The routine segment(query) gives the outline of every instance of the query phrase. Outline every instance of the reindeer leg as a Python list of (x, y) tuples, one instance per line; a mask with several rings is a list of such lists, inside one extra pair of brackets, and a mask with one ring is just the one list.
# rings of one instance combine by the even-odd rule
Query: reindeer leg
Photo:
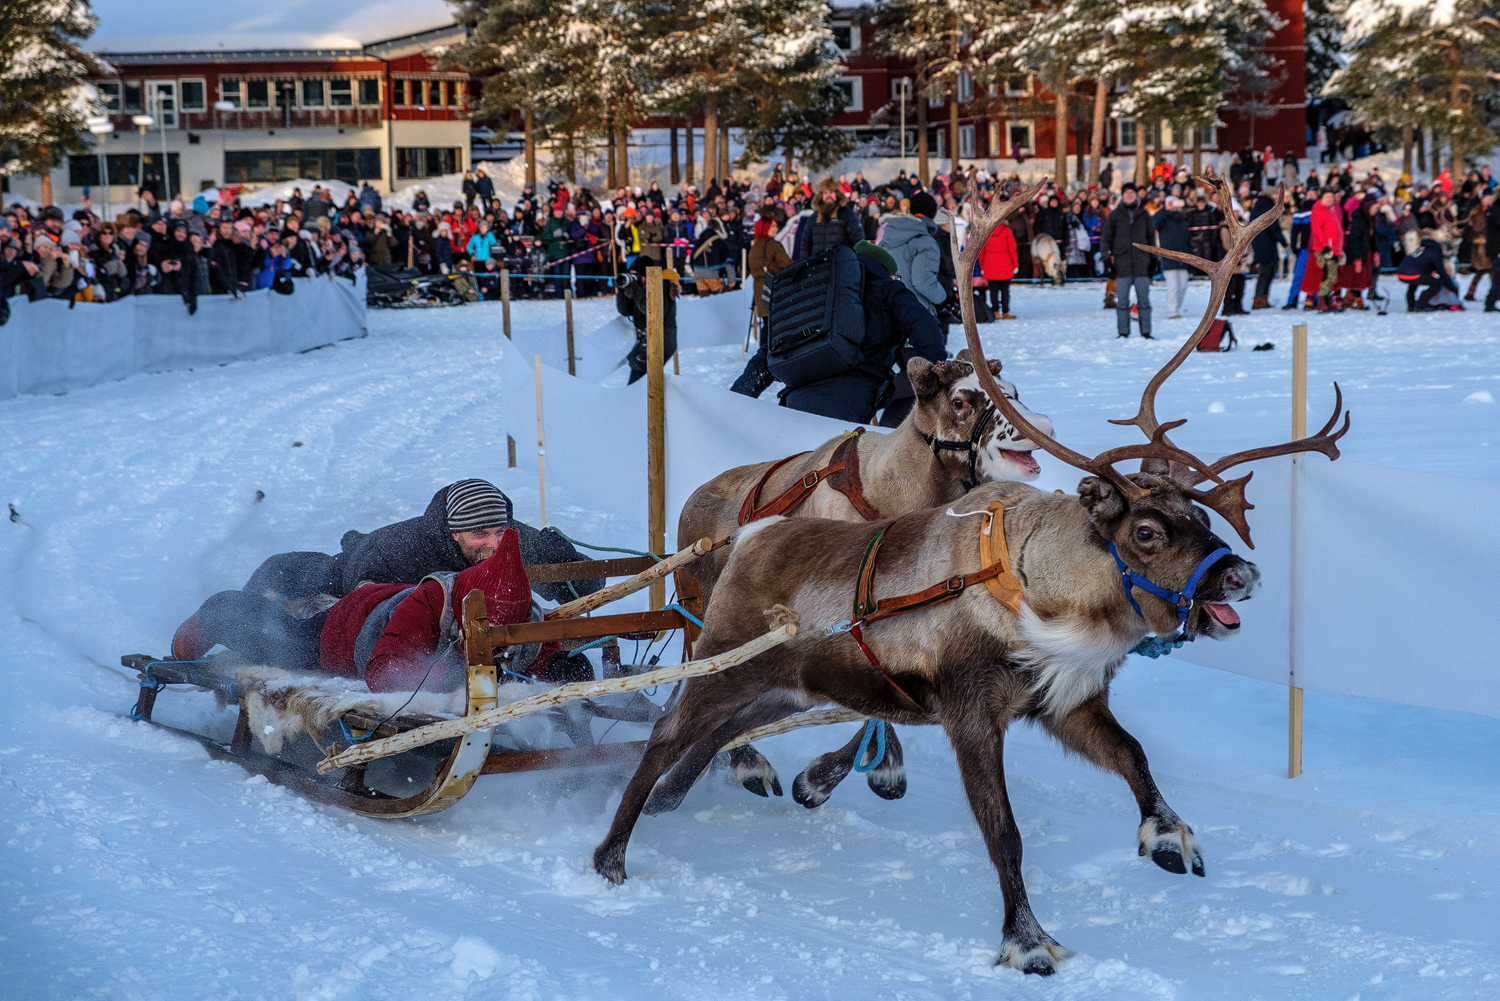
[(744, 745), (730, 750), (727, 756), (735, 778), (747, 791), (764, 798), (769, 798), (770, 793), (780, 798), (784, 793), (773, 765), (752, 745)]
[(943, 698), (940, 713), (942, 723), (954, 748), (969, 802), (999, 876), (1005, 907), (1002, 947), (996, 963), (1029, 973), (1049, 976), (1071, 953), (1042, 929), (1029, 905), (1022, 876), (1022, 840), (1008, 800), (1003, 767), (1003, 741), (1010, 714), (1001, 715), (994, 709), (988, 692), (982, 690)]
[[(793, 799), (809, 809), (821, 806), (853, 769), (865, 731), (862, 726), (849, 742), (837, 750), (818, 756), (798, 775), (793, 784)], [(867, 782), (874, 793), (884, 799), (893, 800), (903, 797), (907, 788), (901, 746), (891, 725), (883, 722), (886, 727), (886, 755), (867, 775)]]
[(654, 787), (643, 808), (644, 813), (653, 816), (676, 809), (707, 766), (724, 745), (748, 730), (783, 718), (798, 707), (789, 694), (763, 693), (758, 695), (752, 690), (730, 718), (708, 728), (696, 727), (697, 736)]
[(1107, 692), (1099, 692), (1060, 719), (1040, 714), (1039, 720), (1066, 748), (1079, 754), (1100, 767), (1120, 775), (1130, 787), (1139, 805), (1142, 821), (1138, 830), (1139, 855), (1149, 855), (1158, 866), (1175, 874), (1185, 874), (1190, 866), (1193, 873), (1201, 877), (1206, 875), (1201, 849), (1191, 830), (1166, 803), (1155, 783), (1141, 744), (1121, 726), (1108, 707)]
[(883, 799), (894, 800), (904, 797), (907, 790), (907, 782), (904, 764), (904, 753), (893, 725), (886, 722), (886, 753), (882, 761), (866, 775), (866, 780), (870, 790)]

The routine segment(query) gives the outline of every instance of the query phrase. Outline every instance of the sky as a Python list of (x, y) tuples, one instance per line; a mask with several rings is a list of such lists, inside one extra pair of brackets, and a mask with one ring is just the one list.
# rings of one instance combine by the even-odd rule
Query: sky
[(88, 42), (88, 49), (99, 52), (124, 52), (284, 48), (355, 48), (371, 42), (452, 23), (452, 10), (444, 0), (375, 0), (357, 5), (316, 3), (311, 0), (285, 0), (271, 7), (223, 0), (199, 0), (191, 5), (167, 0), (94, 0), (93, 6), (101, 25)]

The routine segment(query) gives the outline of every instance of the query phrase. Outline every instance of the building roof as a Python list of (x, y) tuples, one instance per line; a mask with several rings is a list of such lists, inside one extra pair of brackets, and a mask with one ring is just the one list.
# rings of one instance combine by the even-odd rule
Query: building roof
[[(263, 61), (268, 53), (298, 52), (298, 58), (328, 58), (331, 54), (360, 53), (368, 46), (416, 35), (453, 30), (453, 12), (444, 0), (381, 0), (352, 4), (289, 4), (257, 7), (227, 0), (198, 0), (188, 5), (175, 0), (94, 0), (92, 7), (101, 25), (85, 46), (118, 62), (122, 54), (198, 54), (198, 62), (211, 53), (242, 56), (251, 50)], [(371, 52), (379, 58), (395, 57)]]

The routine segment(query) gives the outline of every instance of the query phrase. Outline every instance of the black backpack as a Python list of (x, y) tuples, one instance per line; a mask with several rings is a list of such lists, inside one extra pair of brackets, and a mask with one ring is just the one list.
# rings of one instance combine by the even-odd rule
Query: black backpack
[(856, 254), (847, 246), (837, 246), (791, 265), (769, 279), (769, 365), (772, 375), (791, 389), (851, 371), (865, 360), (861, 347), (865, 335), (863, 301), (864, 272)]

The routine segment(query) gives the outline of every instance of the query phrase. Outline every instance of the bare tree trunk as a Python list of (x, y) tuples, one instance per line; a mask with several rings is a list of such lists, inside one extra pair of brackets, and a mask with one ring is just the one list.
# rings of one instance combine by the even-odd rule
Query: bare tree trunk
[(784, 173), (788, 181), (794, 169), (794, 148), (791, 139), (788, 137), (785, 147), (785, 162)]
[(1102, 167), (1102, 157), (1106, 122), (1107, 100), (1109, 85), (1107, 80), (1096, 81), (1092, 127), (1090, 157), (1088, 180), (1089, 184), (1098, 184)]
[(686, 124), (685, 170), (683, 183), (690, 185), (694, 183), (695, 169), (695, 160), (694, 125), (691, 114), (687, 117)]
[(949, 143), (950, 163), (950, 184), (952, 178), (957, 176), (960, 166), (959, 119), (960, 119), (956, 77), (953, 91), (948, 95), (950, 139)]
[(620, 187), (630, 187), (630, 174), (628, 144), (630, 129), (628, 118), (622, 116), (617, 120), (616, 133), (618, 139), (617, 170)]
[(1427, 172), (1427, 157), (1426, 150), (1427, 136), (1425, 131), (1420, 127), (1414, 127), (1414, 132), (1416, 163), (1417, 170), (1421, 172)]
[(616, 158), (616, 144), (614, 127), (612, 119), (606, 119), (607, 174), (606, 185), (609, 190), (613, 191), (619, 187)]
[(567, 138), (565, 148), (565, 175), (570, 183), (576, 185), (577, 181), (577, 136), (576, 132), (570, 132)]
[(1183, 132), (1181, 126), (1177, 124), (1173, 124), (1173, 136), (1176, 148), (1175, 162), (1175, 166), (1179, 168), (1185, 163), (1185, 152)]
[(924, 186), (929, 185), (928, 136), (928, 80), (926, 63), (921, 63), (915, 81), (915, 98), (918, 136), (917, 141), (918, 167), (918, 177)]
[(525, 173), (525, 182), (534, 188), (537, 184), (537, 148), (534, 132), (534, 114), (529, 111), (523, 114)]
[(702, 182), (705, 189), (717, 177), (718, 130), (718, 110), (715, 96), (710, 96), (705, 104), (704, 117), (703, 160), (703, 175)]
[(720, 165), (720, 177), (726, 177), (731, 173), (730, 160), (730, 130), (727, 122), (720, 130), (720, 153), (719, 157)]
[[(1458, 47), (1454, 45), (1449, 47), (1449, 59), (1454, 71), (1453, 78), (1450, 87), (1449, 108), (1454, 121), (1459, 121), (1461, 113), (1462, 70), (1461, 59)], [(1450, 134), (1450, 149), (1449, 164), (1455, 184), (1461, 182), (1465, 163), (1464, 158), (1463, 141), (1460, 131), (1456, 128)]]
[(1413, 162), (1413, 127), (1409, 124), (1402, 127), (1402, 176), (1411, 176)]
[(1083, 115), (1075, 115), (1075, 169), (1074, 174), (1081, 187), (1086, 184), (1086, 162), (1085, 153), (1088, 136), (1086, 121)]
[(669, 176), (671, 186), (678, 186), (681, 182), (681, 177), (678, 142), (678, 130), (676, 118), (672, 117), (670, 121), (669, 133), (670, 137), (670, 171)]
[(1145, 121), (1137, 119), (1135, 123), (1136, 151), (1135, 149), (1133, 179), (1138, 187), (1144, 186), (1148, 178), (1148, 167), (1146, 158), (1148, 131)]
[(1067, 190), (1068, 107), (1066, 89), (1064, 85), (1058, 84), (1054, 97), (1054, 182), (1059, 192), (1064, 194)]
[[(44, 166), (40, 174), (41, 186), (40, 194), (43, 207), (53, 206), (53, 189), (50, 166), (50, 148), (45, 146), (38, 149), (39, 154)], [(167, 189), (165, 181), (163, 187), (164, 193)], [(165, 197), (161, 201), (168, 201)]]
[(1202, 131), (1201, 127), (1193, 126), (1192, 158), (1192, 174), (1195, 181), (1202, 176)]

